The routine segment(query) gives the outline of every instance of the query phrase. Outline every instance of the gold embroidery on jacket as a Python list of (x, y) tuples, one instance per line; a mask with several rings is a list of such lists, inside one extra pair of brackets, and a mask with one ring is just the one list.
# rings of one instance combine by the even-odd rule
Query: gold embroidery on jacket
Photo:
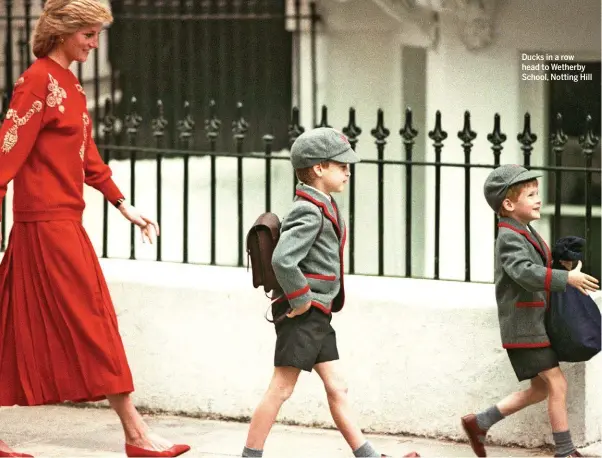
[(86, 95), (84, 90), (83, 88), (80, 84), (76, 84), (75, 86), (78, 91), (85, 96)]
[[(87, 131), (89, 123), (89, 118), (87, 114), (83, 112), (82, 116), (83, 124), (83, 140), (82, 144), (80, 148), (79, 155), (83, 165), (84, 159), (87, 141)], [(82, 171), (84, 179), (85, 181), (85, 167)]]
[(19, 117), (15, 109), (9, 109), (6, 114), (4, 123), (11, 119), (13, 120), (13, 124), (7, 131), (3, 140), (1, 152), (5, 154), (11, 151), (18, 141), (18, 128), (24, 126), (30, 120), (34, 113), (40, 112), (43, 106), (42, 102), (38, 100), (33, 102), (32, 106), (23, 117)]
[(83, 142), (80, 148), (79, 154), (82, 161), (84, 160), (84, 157), (87, 139), (87, 130), (89, 123), (89, 118), (87, 114), (83, 112), (82, 118), (84, 127), (83, 130)]
[(67, 97), (66, 91), (60, 87), (57, 80), (49, 73), (50, 82), (48, 85), (48, 90), (51, 92), (47, 95), (46, 102), (49, 107), (53, 107), (58, 106), (58, 110), (62, 113), (66, 110), (62, 104), (63, 99)]

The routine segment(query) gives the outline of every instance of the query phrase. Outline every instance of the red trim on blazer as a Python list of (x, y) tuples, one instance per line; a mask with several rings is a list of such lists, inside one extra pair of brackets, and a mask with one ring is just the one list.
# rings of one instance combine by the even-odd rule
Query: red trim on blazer
[(537, 343), (527, 343), (507, 344), (503, 344), (503, 348), (508, 349), (532, 348), (543, 348), (551, 346), (550, 342), (541, 342)]
[[(332, 204), (336, 214), (336, 218), (331, 215), (326, 204), (314, 198), (305, 192), (300, 190), (296, 190), (296, 195), (305, 199), (322, 208), (326, 217), (332, 222), (338, 237), (341, 241), (339, 255), (340, 253), (340, 282), (341, 306), (338, 312), (343, 308), (345, 296), (344, 295), (344, 248), (346, 240), (347, 229), (345, 226), (345, 230), (342, 235), (338, 220), (338, 208), (333, 198)], [(331, 311), (327, 312), (331, 314)]]
[(300, 190), (296, 190), (296, 195), (305, 199), (322, 208), (326, 217), (332, 222), (340, 240), (341, 235), (341, 231), (337, 219), (331, 215), (328, 208), (326, 204), (314, 198), (310, 195)]
[(544, 282), (544, 289), (546, 292), (548, 308), (550, 304), (550, 296), (552, 275), (551, 262), (551, 252), (545, 241), (540, 237), (536, 237), (543, 247), (542, 249), (534, 240), (531, 233), (527, 231), (519, 229), (507, 223), (501, 222), (497, 224), (499, 228), (505, 227), (526, 237), (527, 239), (541, 255), (545, 261), (547, 270)]
[(546, 254), (546, 268), (547, 266), (546, 276), (544, 282), (544, 289), (546, 293), (547, 306), (546, 309), (549, 309), (551, 302), (551, 292), (552, 270), (551, 266), (552, 262), (552, 255), (549, 247), (543, 238), (538, 234), (537, 238), (544, 250)]
[(290, 300), (300, 296), (306, 293), (310, 290), (309, 284), (306, 285), (306, 286), (293, 292), (289, 294), (286, 294), (286, 298)]
[[(341, 311), (344, 306), (345, 301), (344, 280), (344, 249), (346, 241), (347, 235), (347, 228), (345, 225), (345, 228), (342, 239), (339, 252), (340, 256), (340, 283), (341, 305), (338, 311)], [(338, 218), (338, 208), (335, 202), (334, 207), (337, 214), (337, 220)]]
[(328, 315), (329, 315), (333, 312), (330, 312), (332, 311), (322, 304), (316, 301), (311, 301), (311, 306), (315, 307), (322, 311), (324, 313)]
[(550, 298), (552, 275), (552, 270), (551, 265), (552, 255), (549, 247), (543, 238), (539, 237), (539, 239), (542, 243), (547, 255), (546, 259), (547, 261), (547, 269), (545, 282), (544, 286), (546, 291), (548, 294), (548, 304)]
[(544, 288), (547, 293), (549, 293), (551, 289), (552, 271), (553, 270), (549, 267), (547, 267), (546, 275), (544, 284)]
[(522, 235), (526, 237), (527, 239), (541, 255), (546, 261), (546, 265), (548, 263), (546, 254), (536, 241), (533, 239), (532, 234), (525, 230), (519, 229), (507, 223), (502, 222), (498, 223), (498, 228), (507, 228)]
[[(551, 262), (552, 256), (549, 248), (547, 244), (541, 236), (537, 235), (537, 239), (545, 253), (546, 265), (547, 269), (544, 283), (544, 287), (545, 291), (549, 294), (551, 290), (551, 285), (552, 275)], [(549, 301), (549, 296), (548, 299)]]
[(518, 302), (514, 305), (517, 307), (544, 307), (545, 305), (546, 304), (542, 301), (532, 301), (528, 302)]
[(308, 273), (304, 273), (304, 276), (307, 278), (329, 281), (335, 281), (336, 279), (336, 275), (325, 275)]
[(543, 238), (541, 238), (541, 241), (543, 244), (548, 256), (547, 259), (550, 260), (552, 259), (552, 255), (551, 251), (549, 247)]

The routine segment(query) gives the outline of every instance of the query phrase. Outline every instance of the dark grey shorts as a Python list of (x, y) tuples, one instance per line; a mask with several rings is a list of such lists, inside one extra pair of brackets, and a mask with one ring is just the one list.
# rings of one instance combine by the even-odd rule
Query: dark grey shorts
[(559, 366), (558, 358), (554, 350), (550, 347), (545, 347), (541, 348), (528, 348), (506, 349), (512, 366), (519, 381), (529, 380), (537, 376), (541, 372)]
[[(326, 314), (312, 306), (305, 314), (291, 318), (286, 318), (275, 326), (277, 338), (275, 348), (274, 365), (277, 367), (288, 366), (311, 372), (314, 365), (339, 359), (336, 341), (336, 334), (330, 323), (333, 316)], [(272, 315), (277, 318), (289, 308), (288, 301), (272, 306)]]

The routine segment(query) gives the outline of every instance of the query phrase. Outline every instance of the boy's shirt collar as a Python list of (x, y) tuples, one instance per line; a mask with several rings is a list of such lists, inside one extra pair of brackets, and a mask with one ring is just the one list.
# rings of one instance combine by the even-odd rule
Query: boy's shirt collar
[(524, 233), (531, 235), (531, 237), (526, 237), (531, 243), (535, 242), (534, 244), (542, 256), (545, 262), (549, 258), (551, 258), (551, 254), (548, 247), (543, 239), (539, 234), (530, 224), (525, 225), (521, 223), (515, 219), (510, 217), (500, 217), (498, 223), (508, 225)]
[(307, 187), (308, 188), (318, 193), (323, 197), (326, 198), (329, 202), (333, 201), (331, 196), (316, 188), (305, 183), (301, 182), (299, 184), (303, 187), (300, 189), (307, 191)]
[[(313, 201), (316, 205), (321, 206), (324, 210), (326, 218), (327, 217), (336, 225), (338, 230), (341, 231), (342, 227), (338, 227), (342, 223), (339, 217), (338, 208), (334, 199), (323, 192), (311, 186), (306, 185), (305, 183), (299, 182), (296, 186), (296, 192), (297, 198), (301, 197)], [(343, 233), (340, 231), (339, 235)]]
[(517, 229), (524, 230), (528, 230), (527, 225), (525, 225), (513, 218), (512, 217), (502, 216), (503, 217), (499, 217), (499, 219), (498, 223), (503, 223), (508, 224), (516, 228)]

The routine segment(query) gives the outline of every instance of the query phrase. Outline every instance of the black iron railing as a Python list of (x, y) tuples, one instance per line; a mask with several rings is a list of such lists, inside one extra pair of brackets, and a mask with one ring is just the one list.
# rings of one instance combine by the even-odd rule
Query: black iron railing
[[(105, 136), (99, 146), (107, 160), (115, 150), (129, 155), (130, 173), (130, 202), (136, 203), (136, 160), (139, 155), (154, 155), (156, 163), (157, 220), (162, 225), (162, 160), (171, 157), (182, 157), (184, 166), (183, 181), (182, 262), (189, 262), (189, 203), (190, 157), (205, 156), (210, 158), (210, 213), (205, 220), (209, 228), (211, 250), (209, 263), (216, 266), (217, 200), (216, 157), (236, 158), (236, 189), (237, 203), (235, 219), (237, 231), (236, 240), (231, 241), (237, 248), (237, 266), (244, 266), (244, 238), (246, 230), (243, 221), (245, 197), (244, 163), (248, 160), (265, 161), (265, 193), (264, 210), (269, 211), (272, 205), (272, 165), (274, 160), (289, 160), (286, 155), (274, 155), (272, 151), (274, 136), (267, 133), (263, 138), (265, 150), (261, 153), (249, 153), (245, 147), (246, 133), (250, 124), (245, 120), (242, 103), (237, 104), (237, 117), (231, 122), (232, 150), (220, 151), (216, 142), (223, 125), (217, 114), (216, 104), (212, 100), (204, 127), (205, 145), (192, 145), (193, 131), (198, 127), (190, 114), (188, 102), (184, 107), (184, 117), (176, 123), (179, 148), (166, 148), (163, 142), (168, 126), (161, 100), (156, 103), (156, 118), (144, 121), (137, 111), (137, 99), (131, 98), (129, 111), (124, 120), (126, 141), (122, 143), (120, 134), (115, 128), (117, 119), (112, 110), (111, 100), (107, 99), (101, 128)], [(415, 161), (412, 156), (420, 132), (412, 125), (412, 111), (407, 108), (404, 124), (398, 132), (403, 142), (404, 158), (399, 160), (385, 159), (385, 151), (391, 131), (384, 125), (382, 109), (378, 111), (376, 126), (370, 130), (377, 152), (377, 159), (364, 159), (361, 163), (374, 165), (378, 170), (377, 200), (374, 204), (377, 208), (377, 238), (374, 242), (378, 259), (378, 275), (385, 275), (384, 262), (386, 249), (384, 244), (385, 212), (388, 204), (385, 199), (385, 168), (390, 167), (404, 167), (405, 203), (401, 203), (405, 210), (405, 231), (400, 231), (400, 236), (405, 242), (405, 276), (413, 277), (412, 247), (415, 242), (412, 236), (412, 202), (415, 198), (413, 172), (417, 168), (434, 169), (434, 192), (425, 192), (426, 199), (433, 199), (435, 206), (434, 225), (426, 229), (434, 231), (433, 279), (440, 279), (441, 203), (442, 199), (441, 174), (443, 170), (453, 168), (464, 169), (463, 180), (464, 202), (458, 213), (464, 215), (464, 281), (471, 281), (471, 192), (481, 192), (480, 185), (476, 191), (471, 180), (471, 171), (475, 169), (493, 169), (502, 162), (502, 153), (507, 137), (501, 130), (500, 115), (493, 115), (493, 131), (486, 136), (492, 151), (492, 163), (472, 163), (471, 154), (477, 133), (472, 130), (470, 113), (465, 111), (462, 129), (456, 135), (464, 151), (464, 162), (443, 162), (443, 155), (448, 134), (443, 128), (441, 112), (437, 111), (433, 130), (427, 132), (435, 154), (435, 161)], [(563, 174), (575, 173), (581, 175), (585, 183), (585, 205), (582, 232), (588, 240), (592, 240), (593, 200), (599, 201), (600, 188), (593, 185), (593, 177), (601, 171), (592, 167), (592, 154), (599, 143), (590, 115), (585, 121), (582, 135), (579, 141), (582, 149), (583, 167), (562, 166), (561, 161), (566, 140), (562, 127), (562, 115), (557, 115), (555, 132), (549, 137), (556, 161), (555, 165), (537, 166), (531, 165), (531, 156), (537, 137), (531, 130), (530, 114), (524, 115), (524, 128), (516, 137), (522, 151), (524, 167), (543, 171), (555, 177), (555, 195), (549, 198), (555, 205), (552, 240), (561, 236), (560, 230), (562, 179)], [(363, 273), (356, 267), (356, 174), (352, 171), (349, 186), (349, 255), (348, 272)], [(346, 126), (342, 128), (354, 149), (363, 131), (356, 123), (355, 109), (351, 108)], [(289, 128), (288, 145), (306, 130), (299, 122), (299, 110), (294, 107)], [(154, 140), (154, 146), (139, 146), (140, 127), (145, 122), (150, 123)], [(105, 202), (103, 220), (102, 257), (108, 255), (108, 207)], [(587, 243), (584, 264), (591, 263), (595, 259), (591, 243)], [(133, 226), (130, 235), (130, 259), (135, 259), (135, 232)], [(322, 107), (321, 121), (315, 126), (329, 126), (326, 107)], [(161, 260), (162, 245), (159, 238), (155, 259)], [(594, 273), (599, 269), (595, 266), (589, 266)], [(296, 183), (293, 177), (291, 191)]]

